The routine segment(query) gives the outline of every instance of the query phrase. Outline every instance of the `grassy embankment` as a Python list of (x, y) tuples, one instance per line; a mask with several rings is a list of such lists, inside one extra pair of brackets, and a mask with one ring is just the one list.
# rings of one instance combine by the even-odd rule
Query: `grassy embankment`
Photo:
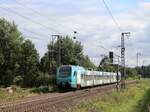
[(142, 79), (137, 85), (131, 86), (126, 88), (125, 90), (118, 93), (115, 90), (111, 93), (100, 96), (94, 99), (88, 101), (76, 107), (71, 111), (74, 112), (148, 112), (148, 104), (150, 104), (150, 79)]
[(20, 99), (24, 99), (23, 98), (37, 95), (46, 93), (50, 93), (57, 92), (58, 90), (58, 88), (54, 86), (43, 86), (31, 88), (22, 88), (15, 86), (15, 89), (13, 93), (11, 95), (7, 90), (7, 88), (0, 88), (0, 103), (8, 102), (13, 101)]
[(8, 102), (9, 101), (13, 101), (19, 99), (21, 99), (25, 97), (34, 95), (34, 93), (32, 93), (31, 94), (30, 89), (24, 89), (17, 87), (13, 94), (7, 93), (9, 92), (5, 89), (7, 88), (0, 88), (0, 103)]

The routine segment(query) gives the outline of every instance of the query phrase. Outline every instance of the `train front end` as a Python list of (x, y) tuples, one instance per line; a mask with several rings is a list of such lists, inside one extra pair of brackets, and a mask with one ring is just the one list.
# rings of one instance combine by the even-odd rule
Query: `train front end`
[(74, 67), (70, 65), (62, 65), (62, 66), (58, 68), (57, 73), (57, 84), (60, 88), (64, 87), (62, 88), (76, 88), (76, 77), (73, 73), (73, 71)]

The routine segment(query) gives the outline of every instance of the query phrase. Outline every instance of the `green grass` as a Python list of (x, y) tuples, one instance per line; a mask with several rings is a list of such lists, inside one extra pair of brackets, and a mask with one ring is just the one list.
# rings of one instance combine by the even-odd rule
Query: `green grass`
[(33, 95), (34, 94), (30, 92), (30, 89), (25, 89), (18, 87), (17, 87), (13, 94), (9, 94), (6, 90), (5, 88), (0, 88), (0, 103), (2, 103), (12, 101), (19, 99), (21, 99), (25, 97)]
[(0, 88), (0, 103), (8, 102), (17, 100), (19, 99), (23, 99), (23, 98), (37, 95), (47, 93), (52, 93), (60, 90), (56, 89), (58, 88), (54, 86), (39, 86), (41, 87), (29, 88), (24, 88), (16, 87), (16, 89), (13, 94), (9, 94), (6, 89), (7, 88)]
[(15, 86), (16, 90), (12, 93), (14, 94), (9, 94), (6, 88), (0, 88), (0, 103), (8, 102), (13, 101), (20, 99), (24, 99), (22, 98), (33, 96), (47, 93), (60, 92), (62, 91), (58, 89), (57, 86), (52, 85), (50, 86), (43, 86), (31, 88), (22, 88)]
[(150, 103), (150, 79), (142, 79), (137, 85), (133, 86), (131, 86), (120, 92), (116, 92), (115, 90), (111, 93), (103, 95), (100, 96), (96, 98), (83, 103), (80, 105), (74, 108), (71, 112), (148, 112), (148, 110), (147, 108)]

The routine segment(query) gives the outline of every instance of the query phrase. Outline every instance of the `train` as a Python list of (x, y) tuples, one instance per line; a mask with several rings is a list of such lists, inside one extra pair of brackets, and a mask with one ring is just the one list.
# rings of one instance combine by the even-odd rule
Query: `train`
[(86, 87), (98, 86), (99, 85), (115, 83), (116, 83), (118, 79), (119, 82), (121, 78), (121, 74), (119, 72), (118, 74), (113, 72), (96, 71), (92, 70), (85, 69), (85, 68), (81, 66), (71, 65), (64, 65), (60, 66), (57, 70), (57, 85), (62, 88), (63, 87), (76, 89), (80, 89)]

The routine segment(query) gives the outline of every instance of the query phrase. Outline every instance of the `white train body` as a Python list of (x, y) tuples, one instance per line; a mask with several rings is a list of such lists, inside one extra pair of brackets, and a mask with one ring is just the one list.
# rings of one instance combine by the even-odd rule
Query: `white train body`
[[(91, 86), (95, 86), (105, 84), (113, 83), (117, 82), (117, 73), (109, 72), (94, 71), (91, 71), (87, 70), (86, 69), (85, 74), (81, 74), (81, 76), (77, 77), (79, 78), (76, 79), (81, 81), (77, 83), (80, 85), (81, 85), (81, 87)], [(82, 79), (77, 79), (80, 78)]]

